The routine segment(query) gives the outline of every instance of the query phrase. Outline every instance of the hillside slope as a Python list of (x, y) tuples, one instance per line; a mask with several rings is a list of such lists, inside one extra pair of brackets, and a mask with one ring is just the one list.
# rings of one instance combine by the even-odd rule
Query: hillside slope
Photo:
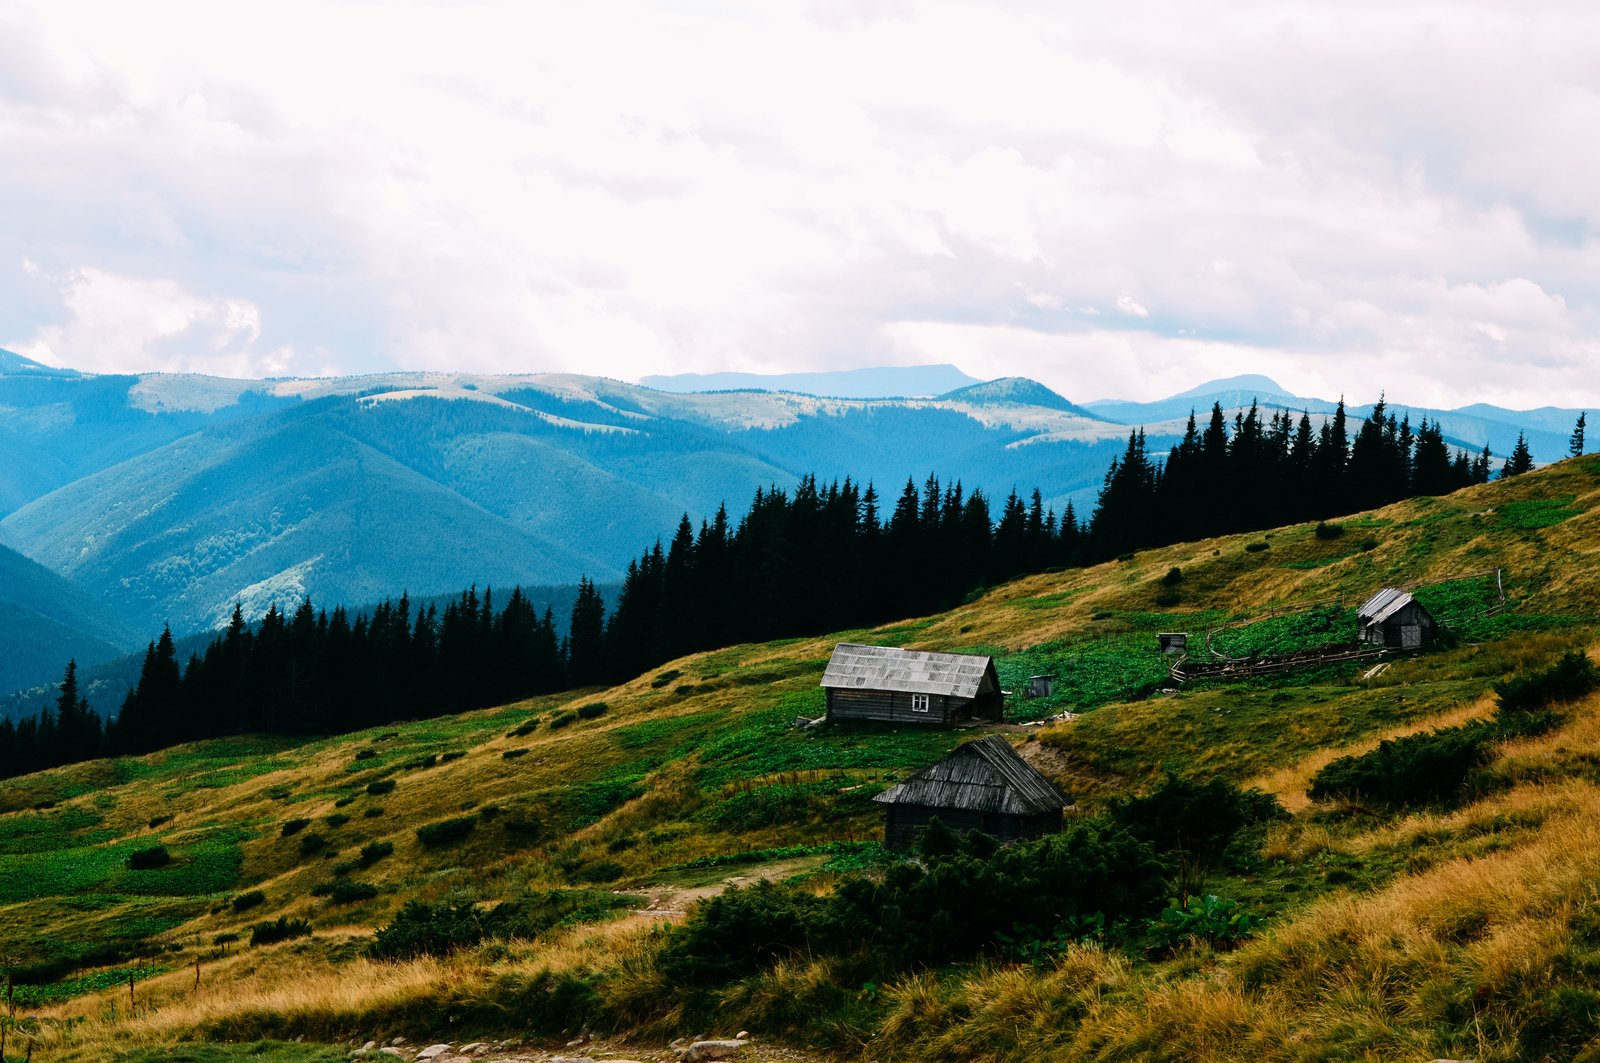
[[(43, 976), (77, 979), (26, 992), (51, 1059), (101, 1059), (113, 1048), (272, 1036), (359, 1044), (403, 1034), (414, 1045), (510, 1037), (521, 1051), (556, 1049), (582, 1026), (632, 1037), (578, 1050), (663, 1056), (668, 1036), (741, 1030), (872, 1059), (1144, 1059), (1467, 1058), (1579, 1058), (1594, 1041), (1592, 896), (1600, 805), (1600, 698), (1563, 706), (1553, 733), (1504, 743), (1460, 807), (1366, 811), (1304, 802), (1307, 776), (1338, 754), (1368, 750), (1381, 739), (1489, 716), (1491, 683), (1592, 643), (1600, 580), (1600, 464), (1590, 460), (1342, 520), (1344, 535), (1320, 539), (1309, 525), (1147, 551), (1126, 561), (1010, 582), (949, 613), (874, 629), (694, 655), (623, 685), (311, 742), (244, 737), (14, 779), (0, 797), (0, 947)], [(794, 730), (792, 719), (821, 711), (817, 681), (833, 641), (995, 652), (1007, 687), (1046, 670), (1061, 680), (1048, 703), (1013, 703), (1022, 716), (1077, 709), (1076, 718), (1012, 740), (1091, 812), (1172, 772), (1262, 784), (1299, 812), (1258, 831), (1206, 887), (1250, 906), (1272, 932), (1231, 952), (1205, 944), (1143, 951), (1090, 937), (1023, 963), (1002, 948), (977, 962), (887, 974), (847, 957), (795, 957), (711, 992), (676, 985), (659, 964), (692, 902), (730, 883), (803, 875), (820, 895), (874, 864), (882, 816), (869, 797), (971, 733), (861, 728)], [(1196, 687), (1167, 697), (1154, 631), (1209, 631), (1236, 617), (1265, 618), (1217, 637), (1258, 643), (1334, 637), (1349, 610), (1273, 614), (1290, 604), (1487, 569), (1492, 575), (1419, 589), (1469, 637), (1398, 662), (1373, 678), (1339, 668), (1239, 686)], [(364, 957), (374, 926), (394, 922), (407, 902), (510, 904), (526, 936), (486, 940), (451, 957), (377, 963)], [(305, 918), (311, 935), (245, 948), (252, 924)], [(145, 956), (137, 1018), (125, 1014), (127, 964)], [(149, 872), (129, 869), (129, 855), (161, 843), (173, 861)], [(1506, 587), (1510, 609), (1474, 617)]]
[(15, 551), (0, 546), (0, 647), (0, 692), (59, 680), (67, 661), (75, 658), (81, 666), (96, 664), (130, 651), (141, 643), (139, 630), (83, 591), (80, 587)]

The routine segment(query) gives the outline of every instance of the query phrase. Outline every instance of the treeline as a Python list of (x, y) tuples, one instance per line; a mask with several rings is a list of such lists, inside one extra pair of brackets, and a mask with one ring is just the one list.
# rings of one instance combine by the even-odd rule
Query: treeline
[(18, 724), (0, 720), (0, 778), (101, 756), (140, 754), (182, 742), (244, 733), (333, 734), (385, 723), (486, 707), (565, 688), (565, 653), (549, 609), (540, 617), (518, 587), (498, 610), (491, 591), (469, 590), (440, 613), (434, 605), (414, 616), (407, 596), (350, 618), (343, 607), (317, 611), (308, 598), (290, 615), (273, 606), (253, 630), (237, 606), (228, 629), (180, 666), (169, 630), (148, 646), (137, 685), (129, 692), (116, 718), (104, 723), (77, 694), (75, 664), (69, 663), (56, 706)]
[[(229, 629), (181, 665), (168, 631), (148, 647), (140, 677), (115, 720), (103, 723), (78, 696), (71, 665), (57, 707), (16, 724), (0, 720), (0, 778), (101, 755), (139, 754), (184, 741), (243, 733), (332, 734), (385, 723), (481, 708), (564, 689), (625, 681), (685, 654), (736, 644), (843, 630), (948, 610), (976, 589), (1044, 569), (1097, 562), (1132, 550), (1315, 519), (1384, 505), (1414, 494), (1440, 494), (1489, 479), (1491, 454), (1451, 453), (1437, 424), (1395, 419), (1381, 401), (1350, 440), (1343, 405), (1314, 432), (1309, 416), (1275, 411), (1265, 420), (1255, 405), (1228, 425), (1218, 405), (1203, 432), (1191, 416), (1186, 434), (1162, 463), (1147, 455), (1141, 430), (1107, 472), (1093, 519), (1081, 523), (1071, 503), (1059, 517), (1035, 489), (1027, 500), (1013, 490), (995, 517), (984, 493), (929, 477), (920, 490), (911, 479), (889, 507), (872, 486), (803, 478), (794, 490), (758, 489), (749, 510), (735, 525), (724, 508), (696, 530), (686, 515), (665, 547), (659, 541), (632, 563), (611, 611), (590, 580), (581, 580), (566, 639), (558, 638), (551, 610), (540, 617), (519, 588), (497, 610), (492, 591), (468, 591), (443, 609), (414, 613), (407, 596), (351, 618), (342, 607), (319, 611), (306, 599), (291, 615), (273, 607), (253, 630), (236, 609)], [(1500, 475), (1527, 471), (1533, 463), (1521, 441)], [(1581, 418), (1572, 445), (1582, 452)]]
[[(1314, 431), (1309, 415), (1276, 410), (1266, 419), (1256, 405), (1235, 416), (1232, 433), (1219, 405), (1214, 405), (1208, 425), (1201, 431), (1192, 412), (1183, 438), (1160, 463), (1146, 451), (1143, 430), (1132, 433), (1125, 453), (1107, 470), (1084, 559), (1097, 562), (1133, 550), (1303, 522), (1379, 507), (1416, 495), (1440, 495), (1490, 479), (1492, 456), (1487, 446), (1475, 456), (1458, 449), (1452, 456), (1439, 425), (1425, 419), (1413, 429), (1407, 417), (1397, 420), (1381, 400), (1350, 439), (1343, 401)], [(1501, 476), (1529, 471), (1533, 461), (1521, 437)]]

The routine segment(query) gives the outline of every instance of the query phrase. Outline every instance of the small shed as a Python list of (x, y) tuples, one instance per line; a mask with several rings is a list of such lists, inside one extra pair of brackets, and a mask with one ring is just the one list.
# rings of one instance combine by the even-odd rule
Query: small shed
[(956, 833), (978, 830), (1005, 845), (1059, 830), (1067, 800), (1053, 784), (1029, 764), (1000, 735), (990, 735), (961, 746), (941, 760), (873, 799), (887, 806), (884, 847), (900, 851), (914, 845), (917, 835), (934, 816)]
[(1028, 698), (1042, 698), (1051, 696), (1053, 689), (1053, 683), (1056, 675), (1053, 673), (1041, 675), (1031, 676), (1029, 680)]
[(1187, 633), (1157, 633), (1159, 653), (1171, 655), (1180, 655), (1187, 652)]
[(1438, 626), (1435, 620), (1413, 596), (1396, 588), (1385, 588), (1368, 599), (1357, 612), (1358, 636), (1360, 641), (1395, 649), (1414, 649), (1431, 642), (1437, 637)]
[(992, 657), (986, 656), (908, 650), (892, 647), (842, 643), (837, 644), (820, 683), (826, 693), (827, 719), (861, 719), (910, 724), (950, 725), (972, 719), (1002, 722), (1004, 717), (1004, 698)]

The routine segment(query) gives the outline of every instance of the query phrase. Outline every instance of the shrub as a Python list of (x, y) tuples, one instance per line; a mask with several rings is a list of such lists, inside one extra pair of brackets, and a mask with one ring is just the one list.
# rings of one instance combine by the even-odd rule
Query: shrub
[(686, 696), (693, 693), (695, 688), (693, 684), (678, 685), (674, 690), (674, 694), (680, 696)]
[(213, 940), (213, 944), (219, 946), (225, 945), (240, 940), (239, 934), (234, 933), (221, 933), (214, 936)]
[(463, 751), (452, 751), (441, 754), (440, 758), (441, 762), (447, 763), (466, 756)]
[(577, 716), (582, 719), (593, 719), (602, 715), (608, 711), (608, 704), (604, 702), (596, 702), (577, 708)]
[(376, 758), (377, 752), (371, 749), (363, 749), (356, 752), (354, 759), (358, 761)]
[(363, 816), (370, 818), (376, 818), (385, 815), (385, 809), (381, 807), (374, 807), (368, 807), (363, 810)]
[(1101, 611), (1093, 614), (1091, 619), (1094, 621), (1098, 621), (1108, 619), (1112, 619), (1116, 616), (1114, 612), (1106, 611)]
[(1600, 687), (1600, 673), (1593, 661), (1580, 651), (1566, 652), (1551, 668), (1493, 684), (1501, 712), (1530, 712), (1554, 703), (1573, 701)]
[(1247, 552), (1255, 553), (1269, 550), (1271, 545), (1263, 541), (1250, 543), (1244, 547)]
[(396, 787), (396, 781), (392, 779), (384, 779), (370, 783), (366, 788), (366, 792), (371, 795), (384, 795), (393, 791)]
[(340, 880), (332, 884), (330, 892), (330, 902), (335, 905), (350, 904), (372, 899), (378, 896), (378, 890), (373, 884), (344, 880)]
[(879, 882), (858, 874), (842, 880), (831, 895), (818, 898), (799, 885), (762, 883), (747, 889), (732, 888), (697, 905), (661, 955), (661, 969), (671, 977), (690, 982), (720, 981), (752, 973), (776, 958), (807, 952), (816, 955), (860, 952), (897, 967), (940, 963), (975, 956), (1018, 927), (1049, 927), (1098, 912), (1115, 921), (1150, 911), (1165, 891), (1165, 872), (1151, 848), (1111, 822), (1091, 821), (1075, 824), (1061, 833), (1001, 849), (982, 836), (959, 841), (936, 820), (926, 829), (922, 868), (909, 862), (890, 865)]
[(310, 856), (322, 850), (328, 843), (320, 834), (308, 834), (301, 838), (299, 849), (302, 856)]
[(363, 847), (360, 853), (360, 867), (368, 868), (380, 860), (392, 854), (394, 850), (393, 842), (384, 841), (371, 843)]
[(437, 755), (433, 754), (429, 754), (414, 764), (417, 768), (428, 769), (437, 765), (438, 761)]
[(1172, 587), (1180, 583), (1184, 578), (1181, 568), (1177, 567), (1172, 567), (1162, 578), (1160, 582), (1163, 586)]
[(250, 946), (255, 946), (272, 944), (287, 940), (311, 935), (311, 928), (309, 922), (303, 919), (291, 919), (281, 916), (274, 922), (264, 922), (256, 924), (251, 928)]
[(337, 828), (342, 826), (350, 821), (350, 816), (340, 813), (336, 813), (325, 817), (325, 822), (332, 828)]
[(311, 824), (310, 818), (298, 818), (286, 822), (281, 826), (280, 836), (285, 837), (291, 836), (299, 832)]
[(1357, 797), (1387, 805), (1424, 804), (1455, 798), (1471, 771), (1487, 760), (1487, 745), (1494, 736), (1492, 729), (1481, 725), (1449, 728), (1382, 742), (1377, 749), (1365, 754), (1338, 758), (1316, 773), (1307, 792), (1312, 801), (1338, 797)]
[(345, 876), (358, 869), (361, 865), (356, 861), (345, 861), (334, 865), (331, 870), (333, 875), (338, 876)]
[(600, 861), (581, 868), (573, 873), (573, 881), (581, 883), (590, 883), (611, 882), (621, 877), (626, 872), (622, 865), (613, 861)]
[(1341, 525), (1325, 522), (1319, 522), (1315, 530), (1315, 535), (1317, 539), (1326, 541), (1335, 539), (1343, 535), (1344, 529)]
[(563, 728), (569, 725), (577, 719), (576, 714), (571, 712), (564, 712), (552, 718), (549, 724), (550, 730), (555, 730)]
[(522, 810), (513, 812), (504, 822), (506, 829), (519, 833), (537, 836), (543, 832), (543, 824), (538, 816), (528, 811)]
[(151, 818), (148, 822), (149, 829), (154, 829), (174, 819), (174, 815), (165, 815)]
[(467, 816), (435, 822), (416, 829), (416, 837), (426, 846), (440, 846), (459, 841), (473, 830), (477, 822), (476, 817)]
[(502, 810), (499, 806), (493, 805), (489, 805), (479, 810), (478, 814), (481, 819), (486, 820), (492, 820), (496, 818), (501, 814)]
[(526, 747), (506, 750), (502, 753), (503, 759), (515, 759), (526, 755), (529, 751)]
[(1130, 552), (1118, 555), (1115, 559), (1119, 562), (1130, 562), (1134, 559), (1135, 554)]
[(235, 912), (241, 912), (260, 905), (264, 903), (266, 899), (265, 894), (259, 890), (253, 890), (233, 898), (232, 907)]
[(1285, 813), (1274, 796), (1257, 791), (1245, 791), (1221, 777), (1204, 783), (1169, 776), (1160, 786), (1147, 795), (1123, 799), (1112, 804), (1107, 815), (1136, 838), (1153, 846), (1157, 852), (1182, 851), (1190, 854), (1198, 863), (1209, 864), (1241, 829), (1251, 822), (1282, 817)]
[(1168, 607), (1179, 604), (1181, 600), (1181, 596), (1175, 591), (1164, 591), (1157, 594), (1155, 598), (1155, 603), (1157, 606)]
[(669, 669), (659, 674), (652, 680), (650, 684), (652, 688), (660, 688), (667, 685), (680, 676), (681, 672), (675, 669)]
[(1375, 549), (1380, 545), (1378, 540), (1374, 538), (1368, 538), (1359, 543), (1359, 549), (1364, 552), (1369, 552)]
[(356, 796), (347, 796), (338, 799), (335, 803), (335, 808), (341, 808), (346, 807), (356, 800)]
[(160, 867), (170, 862), (171, 856), (164, 844), (151, 847), (134, 851), (127, 857), (127, 866), (133, 870), (146, 870)]

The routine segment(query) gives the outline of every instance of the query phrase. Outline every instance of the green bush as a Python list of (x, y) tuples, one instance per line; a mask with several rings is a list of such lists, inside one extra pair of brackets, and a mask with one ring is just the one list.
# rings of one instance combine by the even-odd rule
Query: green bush
[(1270, 544), (1264, 542), (1257, 542), (1249, 543), (1244, 547), (1247, 552), (1255, 553), (1265, 551), (1270, 549)]
[(1421, 805), (1456, 798), (1471, 771), (1485, 762), (1492, 731), (1479, 725), (1451, 728), (1385, 741), (1370, 753), (1339, 758), (1316, 773), (1307, 792), (1313, 801), (1341, 796), (1390, 805)]
[(1336, 539), (1343, 535), (1344, 529), (1341, 525), (1320, 521), (1315, 530), (1315, 535), (1317, 539), (1326, 541)]
[(1379, 541), (1374, 538), (1366, 538), (1359, 545), (1359, 549), (1364, 552), (1369, 552), (1375, 549), (1380, 545)]
[(239, 941), (241, 937), (235, 933), (221, 933), (214, 936), (212, 940), (214, 945), (220, 946)]
[(571, 712), (564, 712), (552, 718), (549, 724), (550, 730), (555, 730), (563, 728), (574, 722), (577, 718), (576, 714)]
[(1239, 831), (1251, 823), (1280, 818), (1287, 815), (1274, 796), (1258, 790), (1245, 791), (1221, 777), (1202, 783), (1170, 776), (1150, 794), (1115, 801), (1108, 810), (1109, 817), (1136, 838), (1149, 844), (1158, 852), (1182, 851), (1202, 865), (1210, 865)]
[(371, 795), (383, 795), (392, 792), (396, 787), (396, 781), (392, 779), (383, 779), (370, 783), (366, 788), (366, 792)]
[(572, 877), (575, 882), (582, 883), (599, 883), (615, 881), (624, 874), (625, 870), (621, 864), (611, 861), (600, 861), (580, 868), (573, 873)]
[(356, 752), (354, 759), (358, 761), (376, 758), (377, 752), (371, 749), (363, 749)]
[(151, 847), (134, 851), (127, 857), (127, 866), (133, 870), (149, 870), (158, 868), (170, 862), (171, 856), (164, 844)]
[(1165, 890), (1165, 870), (1151, 848), (1112, 822), (1092, 821), (1075, 824), (1061, 833), (1000, 849), (981, 835), (958, 840), (935, 819), (925, 833), (921, 867), (909, 862), (889, 865), (881, 881), (857, 874), (842, 879), (832, 894), (818, 898), (799, 885), (764, 882), (747, 889), (732, 888), (698, 904), (662, 954), (662, 970), (686, 982), (719, 982), (753, 973), (775, 959), (796, 954), (866, 954), (880, 963), (901, 968), (970, 958), (997, 944), (1000, 935), (1019, 925), (1050, 926), (1098, 912), (1115, 921), (1151, 911)]
[(165, 815), (151, 818), (148, 822), (149, 829), (154, 829), (174, 819), (174, 815)]
[(440, 761), (446, 763), (459, 759), (465, 756), (464, 751), (452, 751), (441, 754)]
[(468, 905), (430, 905), (415, 901), (407, 902), (390, 925), (379, 928), (367, 954), (378, 959), (408, 959), (423, 955), (439, 956), (476, 945), (486, 939), (533, 938), (551, 928), (605, 917), (610, 912), (634, 907), (644, 902), (644, 898), (595, 890), (551, 890), (504, 901), (487, 911)]
[(376, 818), (385, 815), (385, 808), (373, 806), (363, 809), (363, 816), (369, 818)]
[(309, 856), (321, 851), (327, 844), (327, 840), (319, 834), (308, 834), (301, 838), (299, 849), (302, 856)]
[(265, 894), (259, 890), (253, 890), (233, 898), (232, 907), (235, 912), (242, 912), (262, 904), (267, 900)]
[(477, 817), (467, 816), (435, 822), (416, 829), (416, 837), (426, 846), (441, 846), (455, 842), (467, 836), (477, 824)]
[(1160, 582), (1163, 586), (1172, 587), (1180, 583), (1184, 578), (1181, 568), (1177, 567), (1172, 567), (1162, 578)]
[(515, 729), (507, 733), (506, 737), (525, 737), (535, 731), (539, 725), (541, 717), (535, 716), (526, 721)]
[(1116, 559), (1119, 562), (1130, 562), (1134, 559), (1135, 555), (1134, 553), (1125, 553), (1117, 556)]
[(1493, 684), (1501, 712), (1531, 712), (1551, 704), (1575, 700), (1600, 687), (1600, 673), (1593, 661), (1580, 651), (1572, 651), (1565, 654), (1550, 668)]
[(283, 824), (280, 831), (280, 836), (285, 837), (291, 836), (299, 832), (311, 824), (310, 818), (299, 818), (288, 821)]
[(502, 753), (502, 759), (516, 759), (526, 755), (529, 751), (526, 747), (506, 750)]
[(332, 886), (330, 893), (330, 902), (335, 905), (349, 904), (372, 899), (378, 895), (378, 890), (373, 884), (344, 880), (338, 880)]
[(360, 852), (360, 867), (368, 868), (380, 860), (392, 854), (394, 850), (393, 842), (383, 841), (370, 843), (362, 848)]
[(604, 702), (598, 702), (578, 707), (577, 714), (580, 719), (593, 719), (602, 715), (608, 711), (608, 704)]
[(350, 821), (350, 816), (340, 813), (336, 813), (325, 817), (325, 822), (332, 828), (337, 828), (342, 826)]
[(1181, 602), (1181, 597), (1178, 592), (1169, 590), (1157, 594), (1155, 598), (1155, 605), (1163, 607), (1169, 607), (1177, 605)]
[(275, 922), (264, 922), (256, 924), (251, 928), (250, 946), (255, 946), (272, 944), (299, 937), (310, 935), (312, 931), (309, 922), (303, 919), (291, 919), (281, 915)]
[(681, 671), (674, 669), (669, 669), (657, 675), (651, 682), (650, 687), (658, 689), (665, 686), (680, 677)]
[(346, 807), (351, 804), (356, 800), (356, 796), (348, 796), (337, 799), (335, 803), (335, 808), (341, 808)]

